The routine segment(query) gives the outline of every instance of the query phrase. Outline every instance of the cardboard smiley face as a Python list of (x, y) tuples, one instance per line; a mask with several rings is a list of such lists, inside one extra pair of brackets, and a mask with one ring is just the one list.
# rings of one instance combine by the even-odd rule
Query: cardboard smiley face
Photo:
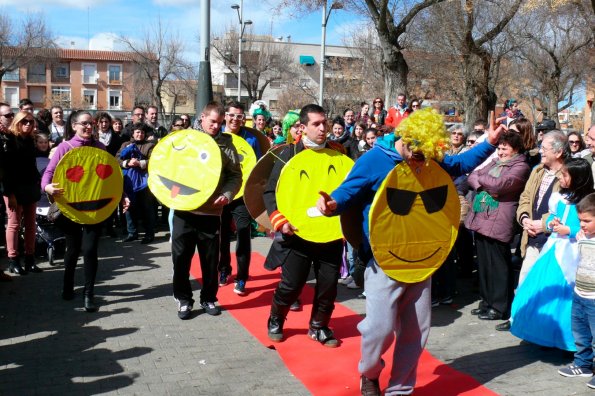
[(52, 182), (57, 184), (64, 189), (64, 195), (54, 197), (57, 204), (63, 214), (72, 221), (82, 224), (96, 224), (103, 221), (109, 217), (117, 207), (122, 196), (123, 186), (123, 177), (118, 163), (114, 157), (104, 150), (93, 147), (80, 147), (68, 151), (60, 160), (55, 170)]
[(376, 194), (370, 210), (369, 220), (370, 242), (374, 256), (379, 265), (389, 277), (407, 283), (419, 282), (424, 280), (440, 267), (452, 249), (458, 233), (460, 205), (456, 190), (449, 175), (434, 160), (413, 169), (405, 162), (398, 165), (389, 173)]
[(297, 228), (296, 234), (306, 240), (318, 243), (323, 243), (341, 239), (342, 235), (339, 217), (327, 217), (322, 215), (315, 206), (319, 196), (319, 191), (332, 191), (339, 186), (353, 166), (353, 160), (345, 155), (331, 149), (313, 150), (307, 149), (294, 156), (283, 168), (277, 184), (277, 205), (280, 212), (288, 219), (291, 224)]
[(239, 157), (242, 174), (243, 183), (239, 191), (233, 199), (237, 199), (243, 196), (247, 180), (250, 173), (255, 166), (257, 162), (256, 154), (253, 149), (247, 141), (241, 137), (235, 134), (231, 133), (226, 134), (231, 135), (232, 139), (232, 143), (236, 149)]
[(170, 208), (177, 210), (193, 210), (203, 205), (212, 195), (215, 191), (219, 182), (222, 166), (221, 152), (215, 140), (205, 133), (194, 130), (181, 130), (170, 134), (160, 140), (153, 150), (149, 161), (148, 172), (148, 186), (157, 199)]

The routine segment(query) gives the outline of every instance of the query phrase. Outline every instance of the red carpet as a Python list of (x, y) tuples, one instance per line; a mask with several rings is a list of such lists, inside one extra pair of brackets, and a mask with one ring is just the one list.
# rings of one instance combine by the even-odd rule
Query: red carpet
[[(326, 348), (306, 337), (313, 293), (313, 288), (305, 287), (302, 294), (303, 310), (299, 312), (290, 312), (284, 327), (285, 340), (280, 343), (273, 343), (268, 339), (266, 324), (273, 292), (279, 280), (279, 273), (266, 271), (263, 266), (264, 257), (253, 252), (250, 273), (250, 279), (247, 283), (247, 295), (243, 297), (233, 294), (233, 283), (220, 288), (218, 294), (219, 304), (226, 310), (266, 347), (276, 349), (288, 369), (315, 395), (359, 395), (359, 377), (357, 366), (360, 354), (360, 335), (356, 327), (362, 316), (337, 303), (330, 326), (341, 343), (337, 349)], [(497, 395), (480, 384), (474, 379), (451, 368), (424, 351), (418, 369), (418, 378), (414, 394), (418, 396), (453, 395), (482, 396)], [(380, 380), (382, 390), (387, 386), (392, 352), (392, 347), (384, 358), (387, 363)], [(198, 256), (194, 257), (191, 270), (192, 275), (200, 282), (201, 274)], [(236, 265), (232, 258), (232, 266), (235, 271)]]

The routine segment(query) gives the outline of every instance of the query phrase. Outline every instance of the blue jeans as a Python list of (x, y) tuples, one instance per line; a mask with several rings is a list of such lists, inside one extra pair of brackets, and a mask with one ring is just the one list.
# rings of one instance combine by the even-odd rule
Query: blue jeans
[(572, 331), (577, 351), (574, 356), (574, 365), (591, 370), (593, 366), (593, 362), (594, 354), (593, 349), (595, 345), (593, 345), (593, 335), (595, 332), (595, 299), (588, 299), (578, 296), (575, 291), (573, 296), (572, 311)]

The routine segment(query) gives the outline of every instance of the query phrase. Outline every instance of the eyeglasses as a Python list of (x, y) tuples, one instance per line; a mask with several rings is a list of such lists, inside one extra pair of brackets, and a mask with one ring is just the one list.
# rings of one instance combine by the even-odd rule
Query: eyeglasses
[(470, 139), (467, 140), (467, 145), (471, 145), (476, 143), (476, 140)]
[(577, 140), (570, 140), (568, 141), (570, 145), (578, 145), (580, 142)]
[(34, 124), (34, 120), (30, 119), (23, 119), (20, 123), (24, 125), (29, 125)]
[(87, 127), (92, 126), (92, 122), (88, 121), (84, 121), (80, 122), (76, 122), (75, 124), (78, 124), (84, 126), (82, 127)]
[(239, 120), (243, 120), (245, 116), (244, 114), (240, 113), (225, 113), (225, 115), (231, 119)]
[(453, 135), (465, 136), (464, 135), (464, 133), (462, 132), (458, 132), (454, 131), (450, 133)]
[(380, 101), (374, 101), (374, 104), (378, 104), (376, 103), (381, 104), (384, 102)]
[(13, 113), (5, 113), (7, 114), (3, 114), (1, 115), (7, 118), (13, 118), (15, 114)]

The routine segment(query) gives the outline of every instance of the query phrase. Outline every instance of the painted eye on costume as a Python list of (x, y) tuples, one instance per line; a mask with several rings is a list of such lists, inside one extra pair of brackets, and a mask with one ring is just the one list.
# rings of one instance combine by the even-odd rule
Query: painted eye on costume
[(201, 151), (199, 155), (199, 159), (202, 163), (206, 163), (209, 159), (210, 158), (210, 154), (206, 151)]
[(301, 170), (300, 173), (299, 178), (300, 176), (300, 181), (302, 180), (302, 176), (305, 176), (309, 181), (310, 179), (308, 174), (305, 170)]
[(420, 192), (415, 192), (406, 190), (391, 188), (387, 188), (387, 203), (392, 212), (397, 215), (405, 216), (409, 213), (418, 194), (419, 194), (427, 213), (431, 214), (440, 211), (445, 206), (448, 190), (448, 186), (441, 186)]
[(113, 172), (113, 168), (108, 164), (98, 164), (95, 171), (99, 178), (103, 180), (107, 179)]
[(84, 168), (81, 166), (75, 166), (71, 168), (70, 168), (66, 171), (66, 175), (67, 179), (71, 181), (71, 182), (78, 183), (82, 178), (84, 174)]
[(336, 170), (334, 165), (330, 164), (332, 165), (329, 165), (328, 169), (328, 173), (330, 176), (331, 170), (335, 172), (335, 176), (337, 174), (337, 170)]

